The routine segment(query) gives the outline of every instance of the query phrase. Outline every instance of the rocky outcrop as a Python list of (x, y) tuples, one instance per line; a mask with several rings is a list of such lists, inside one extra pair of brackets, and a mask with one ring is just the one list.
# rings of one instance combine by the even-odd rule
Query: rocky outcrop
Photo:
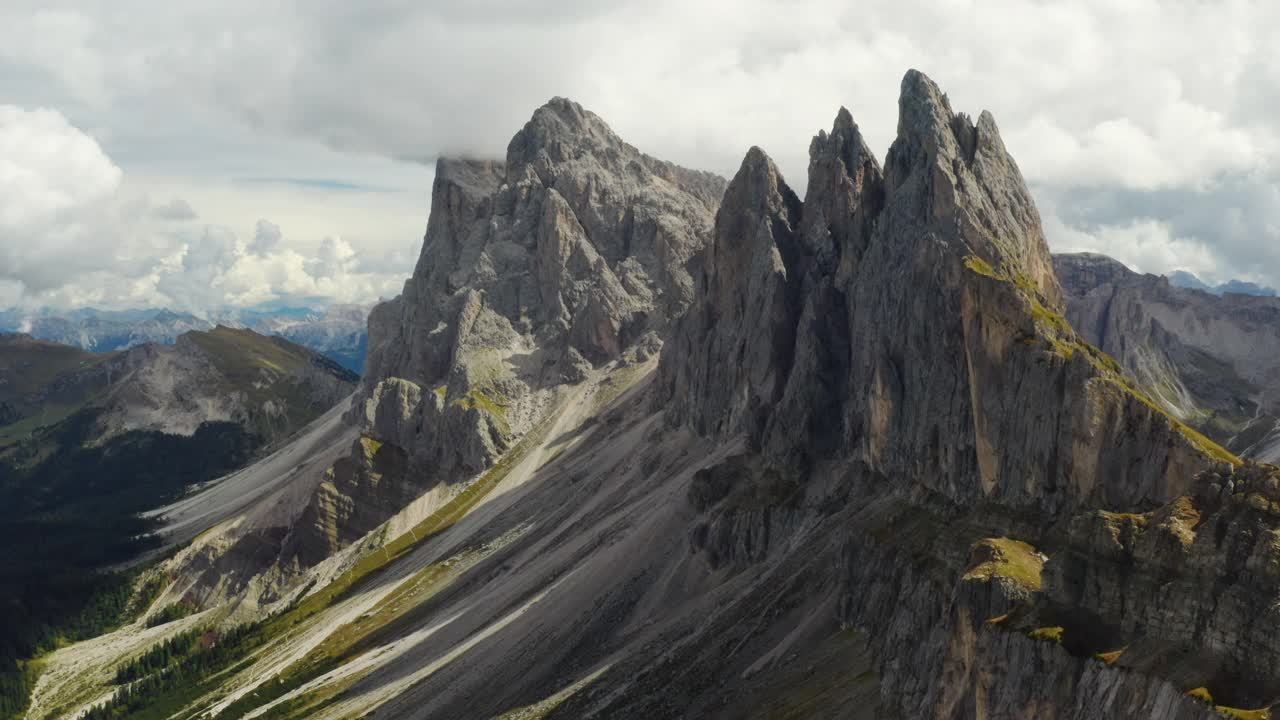
[(1048, 602), (1109, 623), (1128, 649), (1115, 661), (1119, 666), (1176, 679), (1184, 688), (1208, 687), (1220, 703), (1237, 707), (1257, 707), (1271, 703), (1280, 691), (1276, 678), (1280, 665), (1280, 639), (1273, 630), (1275, 592), (1280, 588), (1280, 475), (1274, 467), (1251, 466), (1207, 474), (1194, 496), (1184, 496), (1153, 512), (1135, 515), (1098, 511), (1072, 519), (1068, 548), (1047, 565)]
[[(387, 518), (399, 512), (417, 498), (421, 491), (416, 485), (405, 481), (408, 471), (405, 453), (400, 447), (361, 437), (354, 442), (349, 454), (339, 459), (324, 475), (298, 521), (291, 545), (285, 548), (285, 556), (295, 557), (304, 565), (315, 565), (376, 528)], [(267, 557), (268, 565), (273, 557)]]
[(1222, 296), (1172, 285), (1163, 277), (1135, 273), (1113, 259), (1095, 254), (1055, 255), (1056, 269), (1068, 291), (1067, 317), (1083, 338), (1112, 356), (1139, 381), (1151, 398), (1176, 417), (1240, 455), (1273, 462), (1280, 459), (1280, 313), (1280, 299), (1233, 294)]

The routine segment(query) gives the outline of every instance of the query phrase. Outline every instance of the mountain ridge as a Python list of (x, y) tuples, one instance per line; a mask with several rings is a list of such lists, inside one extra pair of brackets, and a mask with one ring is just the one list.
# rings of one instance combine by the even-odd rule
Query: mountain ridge
[[(598, 118), (566, 99), (551, 100), (512, 139), (505, 161), (440, 160), (422, 256), (402, 295), (371, 312), (369, 369), (349, 410), (307, 431), (322, 453), (294, 445), (166, 511), (172, 536), (198, 537), (152, 571), (167, 579), (160, 603), (189, 597), (196, 613), (152, 634), (133, 626), (53, 654), (35, 695), (32, 716), (169, 706), (221, 717), (745, 717), (832, 714), (856, 718), (941, 717), (1214, 718), (1218, 710), (1187, 692), (1205, 686), (1221, 704), (1253, 709), (1269, 701), (1280, 656), (1249, 640), (1279, 586), (1280, 475), (1273, 467), (1242, 461), (1176, 419), (1066, 320), (1072, 297), (1059, 281), (1032, 198), (989, 113), (957, 114), (936, 84), (914, 69), (902, 79), (897, 136), (881, 166), (845, 108), (810, 142), (809, 189), (801, 201), (763, 151), (752, 147), (732, 181), (673, 168), (624, 143)], [(179, 663), (184, 686), (155, 675), (142, 698), (109, 689), (101, 660), (139, 657), (159, 638), (211, 626), (216, 644)], [(259, 501), (197, 527), (179, 527), (185, 510), (257, 485), (269, 488)], [(849, 668), (848, 677), (817, 672), (817, 665)]]
[[(358, 377), (331, 361), (291, 342), (269, 338), (247, 330), (218, 326), (208, 331), (188, 331), (177, 337), (173, 345), (143, 344), (122, 351), (95, 353), (21, 334), (0, 334), (0, 348), (4, 353), (4, 391), (0, 393), (0, 402), (13, 411), (3, 436), (15, 439), (13, 426), (23, 420), (56, 423), (60, 418), (49, 417), (50, 407), (59, 406), (64, 417), (90, 408), (101, 414), (92, 443), (129, 430), (153, 430), (175, 435), (191, 435), (203, 422), (233, 420), (274, 441), (282, 440), (316, 414), (310, 404), (325, 409), (347, 393), (339, 386), (352, 387)], [(282, 430), (272, 426), (295, 411), (267, 388), (280, 380), (305, 383), (315, 387), (299, 396), (298, 418), (287, 420)], [(46, 373), (33, 382), (31, 370), (38, 367)], [(66, 357), (61, 361), (52, 361), (50, 357)], [(15, 402), (26, 410), (14, 410)], [(33, 415), (40, 408), (40, 419)]]
[(1262, 286), (1256, 283), (1234, 279), (1211, 286), (1201, 280), (1195, 275), (1185, 270), (1175, 270), (1166, 275), (1171, 283), (1178, 286), (1205, 291), (1215, 295), (1236, 294), (1242, 294), (1273, 297), (1277, 294), (1274, 288)]

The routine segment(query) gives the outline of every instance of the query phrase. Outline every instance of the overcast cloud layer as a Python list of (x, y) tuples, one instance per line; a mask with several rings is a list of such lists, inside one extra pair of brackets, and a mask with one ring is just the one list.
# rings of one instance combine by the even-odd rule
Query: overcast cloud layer
[(602, 2), (278, 1), (39, 3), (9, 0), (0, 12), (0, 304), (211, 307), (308, 298), (361, 301), (396, 293), (420, 249), (434, 157), (443, 152), (498, 156), (533, 109), (554, 95), (570, 96), (602, 116), (646, 153), (729, 175), (752, 143), (766, 148), (794, 184), (803, 185), (808, 139), (846, 105), (880, 154), (895, 134), (897, 85), (907, 67), (921, 68), (948, 91), (957, 110), (991, 110), (1036, 194), (1053, 250), (1096, 250), (1153, 273), (1186, 268), (1214, 282), (1237, 276), (1280, 287), (1280, 54), (1280, 10), (1273, 2), (1109, 1), (1070, 3), (921, 0), (861, 3), (777, 0)]

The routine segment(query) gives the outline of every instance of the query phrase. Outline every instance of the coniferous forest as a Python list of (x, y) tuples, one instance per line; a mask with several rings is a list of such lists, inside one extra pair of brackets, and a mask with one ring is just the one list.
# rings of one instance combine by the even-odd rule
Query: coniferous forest
[(154, 523), (138, 514), (179, 497), (192, 484), (207, 481), (244, 464), (263, 442), (234, 423), (205, 423), (190, 438), (147, 431), (129, 431), (93, 448), (82, 446), (96, 418), (92, 412), (81, 412), (61, 425), (48, 453), (31, 446), (18, 448), (8, 459), (0, 459), (0, 618), (0, 718), (21, 717), (35, 676), (29, 660), (66, 642), (92, 637), (119, 625), (133, 612), (147, 609), (134, 592), (135, 573), (104, 571), (156, 546)]

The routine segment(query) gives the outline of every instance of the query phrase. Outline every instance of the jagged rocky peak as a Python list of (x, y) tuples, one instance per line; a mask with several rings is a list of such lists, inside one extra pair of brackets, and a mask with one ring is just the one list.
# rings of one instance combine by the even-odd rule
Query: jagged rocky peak
[[(54, 653), (31, 715), (48, 718), (107, 694), (112, 671), (168, 633), (280, 612), (245, 629), (252, 655), (216, 669), (197, 711), (318, 717), (512, 717), (548, 709), (557, 718), (750, 717), (824, 712), (848, 718), (1157, 718), (1262, 717), (1279, 692), (1280, 479), (1275, 468), (1240, 463), (1163, 414), (1108, 357), (1081, 341), (1057, 309), (1056, 284), (1034, 275), (1044, 251), (1034, 207), (988, 116), (970, 123), (922, 75), (907, 74), (901, 135), (883, 166), (875, 163), (847, 111), (810, 144), (809, 191), (802, 203), (763, 151), (751, 148), (720, 202), (706, 203), (698, 176), (644, 158), (567, 100), (539, 110), (506, 163), (441, 162), (423, 260), (399, 299), (381, 306), (371, 322), (372, 360), (352, 426), (330, 417), (292, 447), (200, 494), (202, 507), (231, 491), (249, 489), (253, 506), (204, 533), (159, 571), (178, 579), (166, 596), (198, 598), (205, 613), (167, 631), (115, 634), (80, 654)], [(1100, 291), (1083, 298), (1154, 328), (1153, 317), (1193, 342), (1221, 342), (1222, 328), (1164, 284), (1172, 303)], [(1254, 331), (1237, 343), (1249, 368), (1280, 350)], [(656, 383), (647, 380), (654, 337), (664, 338)], [(504, 448), (508, 452), (491, 474), (473, 475)], [(475, 476), (463, 492), (439, 484)]]
[(465, 237), (451, 223), (475, 218), (487, 211), (485, 204), (499, 188), (505, 178), (505, 166), (498, 161), (442, 157), (437, 161), (433, 183), (431, 216), (437, 216), (447, 223), (434, 234), (429, 233), (425, 239), (413, 277), (422, 278), (431, 274), (432, 270), (443, 271), (441, 279), (447, 279), (448, 272), (455, 270), (462, 260), (457, 253)]
[(508, 180), (519, 181), (519, 175), (527, 169), (533, 169), (548, 186), (554, 184), (561, 168), (568, 163), (589, 157), (591, 163), (615, 169), (640, 153), (620, 139), (601, 118), (566, 98), (556, 97), (537, 110), (523, 128), (515, 134), (508, 146), (506, 162), (512, 173)]
[[(715, 238), (702, 257), (698, 305), (687, 313), (673, 333), (660, 381), (666, 389), (668, 421), (689, 422), (701, 432), (727, 436), (746, 430), (757, 443), (763, 437), (770, 415), (794, 420), (803, 415), (801, 427), (824, 434), (810, 423), (832, 400), (796, 390), (786, 394), (792, 371), (809, 380), (818, 374), (831, 381), (847, 358), (834, 357), (827, 349), (847, 333), (834, 287), (836, 273), (847, 280), (870, 241), (872, 229), (884, 203), (883, 174), (847, 109), (840, 108), (830, 134), (820, 131), (811, 141), (807, 198), (801, 203), (767, 155), (758, 146), (749, 149), (716, 217)], [(807, 379), (790, 384), (808, 389)], [(780, 404), (795, 411), (776, 410)], [(814, 334), (830, 336), (821, 341)]]
[(829, 135), (821, 130), (811, 141), (809, 152), (810, 156), (803, 237), (809, 251), (817, 258), (820, 265), (827, 266), (845, 259), (847, 273), (864, 251), (869, 240), (874, 221), (882, 208), (884, 200), (883, 173), (874, 155), (867, 146), (849, 111), (841, 106)]
[(714, 237), (705, 252), (697, 287), (702, 302), (685, 315), (670, 342), (675, 343), (674, 353), (688, 361), (670, 368), (664, 377), (671, 403), (669, 418), (687, 420), (702, 433), (723, 434), (762, 422), (771, 407), (780, 399), (793, 348), (798, 295), (801, 203), (770, 158), (759, 147), (751, 147), (729, 186), (715, 221)]
[[(629, 174), (640, 184), (655, 176), (700, 199), (714, 211), (725, 188), (724, 179), (712, 173), (688, 169), (646, 155), (620, 138), (603, 119), (569, 99), (557, 97), (535, 111), (528, 123), (512, 138), (507, 151), (508, 182), (517, 182), (529, 170), (534, 171), (545, 185), (556, 187), (562, 178), (576, 185), (593, 179), (606, 180), (608, 185), (616, 185)], [(557, 188), (564, 192), (575, 188)]]
[(838, 457), (853, 459), (883, 477), (917, 477), (928, 488), (957, 502), (992, 501), (1047, 510), (1105, 501), (1115, 506), (1159, 502), (1188, 487), (1194, 474), (1213, 461), (1177, 422), (1145, 403), (1102, 354), (1080, 342), (1061, 314), (1060, 290), (1033, 201), (987, 112), (975, 124), (952, 111), (945, 95), (924, 75), (912, 70), (903, 80), (899, 130), (880, 175), (848, 113), (839, 113), (832, 132), (811, 142), (811, 186), (803, 205), (792, 201), (776, 171), (759, 150), (751, 150), (717, 215), (715, 240), (704, 255), (697, 300), (664, 347), (659, 385), (669, 421), (721, 438), (739, 434), (779, 464), (798, 469)]
[[(710, 234), (711, 217), (725, 186), (723, 179), (652, 159), (621, 140), (600, 118), (567, 99), (557, 98), (540, 108), (510, 142), (505, 163), (442, 159), (438, 166), (430, 221), (419, 265), (401, 298), (375, 311), (369, 388), (387, 376), (429, 383), (443, 379), (458, 362), (456, 350), (472, 338), (487, 348), (520, 337), (549, 352), (558, 342), (565, 357), (552, 357), (566, 377), (580, 372), (584, 361), (603, 362), (649, 330), (660, 328), (688, 305), (693, 287), (684, 265)], [(406, 313), (423, 315), (412, 338), (399, 337)]]
[(1009, 276), (1029, 278), (1054, 307), (1060, 306), (1061, 296), (1038, 211), (1018, 167), (1003, 144), (993, 116), (984, 110), (975, 125), (965, 113), (953, 113), (947, 96), (925, 74), (910, 69), (902, 80), (898, 133), (886, 159), (886, 181), (890, 193), (912, 198), (923, 206), (908, 209), (925, 214), (942, 238), (956, 240), (956, 251), (970, 253)]
[[(695, 292), (687, 264), (707, 243), (726, 181), (712, 174), (689, 170), (647, 156), (618, 137), (601, 118), (569, 100), (557, 97), (539, 109), (509, 143), (505, 161), (442, 158), (438, 161), (430, 215), (421, 257), (401, 296), (376, 308), (370, 315), (369, 353), (365, 379), (350, 416), (369, 437), (404, 452), (403, 472), (409, 496), (439, 482), (462, 480), (487, 468), (556, 405), (562, 390), (635, 347), (651, 354), (668, 325), (689, 306)], [(347, 522), (348, 533), (328, 509), (351, 505), (370, 469), (359, 464), (364, 454), (357, 443), (349, 470), (321, 488), (313, 508), (317, 537), (349, 540), (384, 519), (385, 510)], [(395, 504), (371, 502), (373, 509)]]

